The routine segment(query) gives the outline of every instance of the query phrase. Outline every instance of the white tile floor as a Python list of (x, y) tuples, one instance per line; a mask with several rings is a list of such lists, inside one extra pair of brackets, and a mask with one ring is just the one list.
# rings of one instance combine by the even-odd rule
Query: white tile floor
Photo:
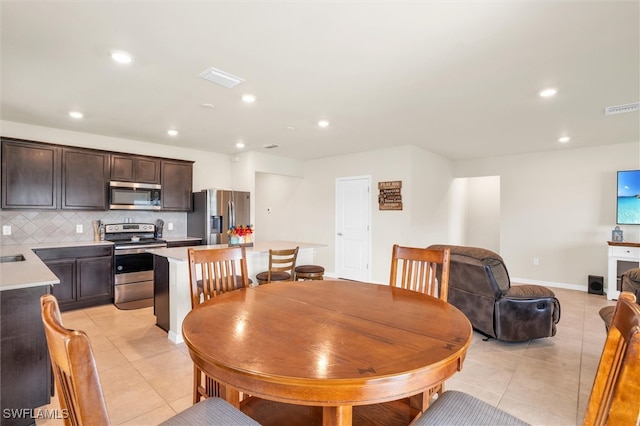
[[(482, 336), (476, 332), (462, 371), (454, 375), (446, 384), (446, 388), (466, 391), (535, 425), (580, 425), (582, 421), (600, 354), (606, 336), (604, 326), (598, 314), (600, 307), (615, 304), (604, 297), (571, 290), (553, 289), (561, 303), (562, 315), (556, 336), (522, 343), (505, 343), (494, 340), (484, 341)], [(121, 311), (111, 305), (97, 307), (63, 313), (63, 321), (66, 327), (85, 331), (91, 339), (111, 421), (115, 425), (155, 425), (191, 405), (192, 364), (184, 344), (175, 345), (168, 340), (166, 333), (156, 326), (152, 308), (130, 311)], [(57, 426), (61, 420), (38, 421), (38, 425)], [(49, 408), (59, 407), (55, 396)]]

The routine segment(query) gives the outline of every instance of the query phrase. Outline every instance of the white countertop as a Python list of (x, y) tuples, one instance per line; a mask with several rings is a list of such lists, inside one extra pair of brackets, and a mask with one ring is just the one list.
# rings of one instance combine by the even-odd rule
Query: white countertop
[[(324, 247), (327, 245), (312, 243), (284, 241), (265, 241), (261, 242), (254, 242), (253, 247), (245, 247), (247, 257), (262, 254), (268, 253), (270, 249), (278, 250), (295, 248), (297, 246), (300, 250), (307, 249), (312, 249)], [(182, 261), (187, 262), (188, 258), (187, 252), (189, 248), (193, 248), (197, 250), (216, 248), (227, 248), (228, 244), (220, 244), (218, 245), (204, 245), (189, 247), (164, 248), (148, 249), (147, 251), (156, 255), (162, 256), (175, 261)]]
[(38, 243), (19, 245), (6, 245), (0, 246), (0, 256), (9, 256), (22, 255), (26, 259), (23, 261), (0, 263), (0, 291), (11, 290), (46, 285), (59, 284), (59, 280), (56, 275), (51, 272), (44, 262), (40, 260), (33, 250), (42, 249), (72, 247), (78, 247), (98, 245), (112, 245), (111, 242), (78, 241), (80, 242), (51, 243)]

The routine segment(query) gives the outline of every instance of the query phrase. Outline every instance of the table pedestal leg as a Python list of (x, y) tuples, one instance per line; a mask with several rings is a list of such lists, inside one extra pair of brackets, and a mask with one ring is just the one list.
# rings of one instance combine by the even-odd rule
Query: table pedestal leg
[(352, 406), (337, 406), (327, 407), (326, 405), (323, 409), (323, 426), (348, 426), (352, 425)]

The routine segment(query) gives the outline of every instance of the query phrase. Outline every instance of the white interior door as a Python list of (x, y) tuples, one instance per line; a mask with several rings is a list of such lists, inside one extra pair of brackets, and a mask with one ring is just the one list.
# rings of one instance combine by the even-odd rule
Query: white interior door
[(362, 281), (370, 281), (370, 256), (371, 250), (370, 243), (371, 199), (370, 193), (371, 177), (367, 176), (336, 178), (336, 263), (336, 277)]

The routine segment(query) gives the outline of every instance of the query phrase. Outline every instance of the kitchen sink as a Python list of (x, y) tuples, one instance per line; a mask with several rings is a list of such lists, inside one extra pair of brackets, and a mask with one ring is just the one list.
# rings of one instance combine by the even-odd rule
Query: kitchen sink
[(14, 255), (0, 256), (0, 263), (17, 262), (25, 261), (26, 260), (24, 256), (21, 254), (17, 254), (19, 255)]

